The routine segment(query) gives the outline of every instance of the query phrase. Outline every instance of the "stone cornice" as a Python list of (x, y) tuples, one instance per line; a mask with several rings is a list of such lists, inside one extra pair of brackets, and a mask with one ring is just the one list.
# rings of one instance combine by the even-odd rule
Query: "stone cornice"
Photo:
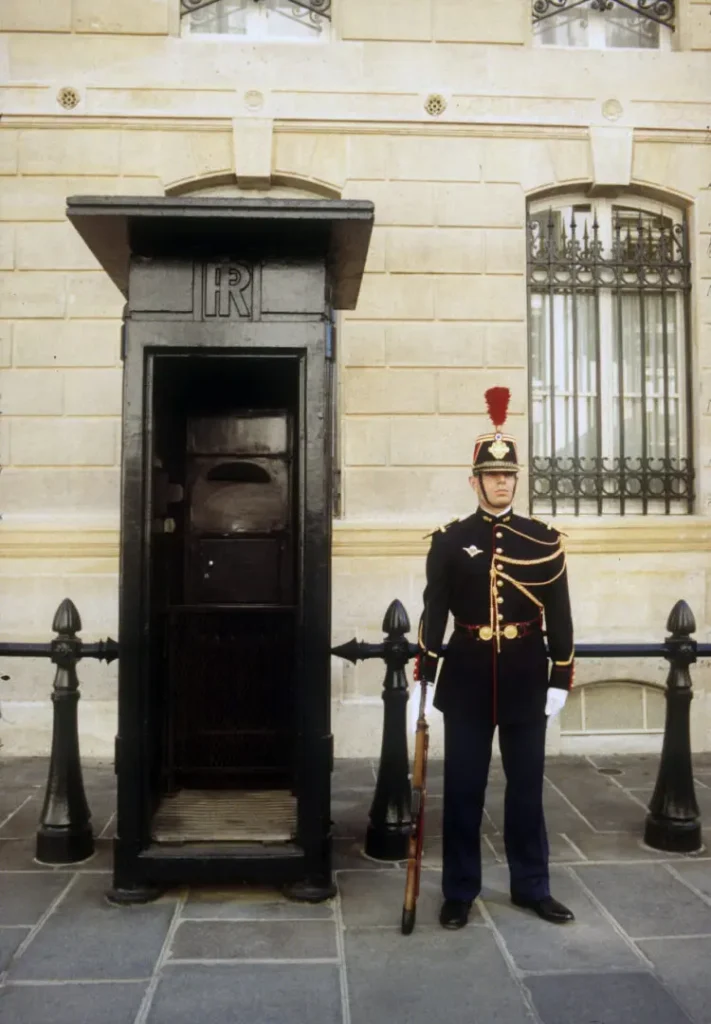
[[(588, 127), (534, 123), (493, 123), (405, 121), (324, 119), (274, 119), (274, 134), (420, 135), (425, 136), (524, 139), (588, 140)], [(232, 132), (232, 119), (217, 116), (201, 118), (175, 114), (156, 115), (152, 113), (144, 116), (134, 114), (98, 115), (14, 114), (4, 114), (0, 129), (115, 129), (205, 132)], [(661, 127), (633, 128), (635, 142), (662, 143), (709, 144), (709, 129), (687, 127), (677, 128)]]
[(29, 528), (2, 523), (0, 527), (0, 559), (50, 559), (54, 560), (73, 559), (111, 559), (117, 561), (119, 553), (119, 533), (117, 529), (86, 526), (50, 528), (44, 527)]
[[(566, 547), (570, 555), (689, 553), (711, 552), (711, 518), (674, 516), (667, 518), (630, 518), (625, 520), (588, 518), (556, 521), (556, 526), (566, 534)], [(53, 560), (106, 559), (118, 562), (119, 534), (117, 529), (87, 526), (33, 527), (2, 523), (0, 527), (0, 560), (49, 559)], [(432, 524), (335, 521), (333, 532), (333, 554), (335, 558), (377, 557), (381, 558), (424, 557), (430, 542), (425, 535), (432, 529)]]

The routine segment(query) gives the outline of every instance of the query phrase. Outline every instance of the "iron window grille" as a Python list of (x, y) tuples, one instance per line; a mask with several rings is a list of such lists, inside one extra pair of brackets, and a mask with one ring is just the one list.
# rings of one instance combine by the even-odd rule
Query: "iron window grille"
[(531, 510), (551, 514), (692, 513), (694, 473), (691, 451), (691, 416), (689, 326), (690, 264), (686, 221), (675, 212), (607, 203), (595, 210), (586, 202), (530, 211), (527, 224), (530, 388), (529, 475)]
[(631, 11), (641, 18), (658, 23), (673, 30), (675, 18), (675, 0), (533, 0), (532, 6), (534, 22), (548, 19), (583, 6), (588, 6), (593, 10), (603, 13), (610, 11), (614, 11), (615, 7), (621, 7)]
[(181, 0), (180, 8), (181, 18), (190, 18), (190, 31), (201, 32), (230, 32), (232, 19), (242, 20), (251, 11), (258, 12), (272, 11), (293, 24), (318, 33), (331, 18), (332, 0)]
[(672, 33), (675, 28), (675, 0), (532, 0), (532, 15), (535, 35), (543, 45), (590, 46), (597, 48), (666, 48), (665, 29)]

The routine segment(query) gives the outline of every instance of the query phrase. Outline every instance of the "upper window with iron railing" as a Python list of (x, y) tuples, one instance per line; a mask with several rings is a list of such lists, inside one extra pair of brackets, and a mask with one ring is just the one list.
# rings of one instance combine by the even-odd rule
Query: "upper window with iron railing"
[(532, 11), (534, 38), (537, 45), (602, 49), (632, 48), (637, 49), (670, 49), (675, 25), (676, 6), (674, 0), (532, 0)]
[(323, 41), (329, 37), (332, 0), (181, 0), (181, 26), (183, 36), (203, 36), (228, 35), (250, 41), (274, 41), (278, 40), (309, 41)]

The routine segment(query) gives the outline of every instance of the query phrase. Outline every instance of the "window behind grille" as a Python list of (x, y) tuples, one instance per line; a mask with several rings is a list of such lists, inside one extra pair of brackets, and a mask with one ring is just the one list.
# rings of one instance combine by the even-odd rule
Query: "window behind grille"
[(553, 514), (683, 513), (693, 510), (693, 469), (690, 448), (688, 301), (690, 282), (686, 224), (677, 212), (621, 203), (572, 203), (532, 207), (528, 222), (528, 270), (531, 421), (530, 438), (531, 511)]
[(330, 25), (331, 0), (180, 0), (183, 35), (228, 35), (254, 41), (267, 40), (319, 41), (327, 38)]
[(670, 49), (675, 25), (675, 0), (659, 0), (655, 3), (648, 0), (532, 0), (532, 10), (534, 41), (543, 46), (582, 47), (593, 49)]

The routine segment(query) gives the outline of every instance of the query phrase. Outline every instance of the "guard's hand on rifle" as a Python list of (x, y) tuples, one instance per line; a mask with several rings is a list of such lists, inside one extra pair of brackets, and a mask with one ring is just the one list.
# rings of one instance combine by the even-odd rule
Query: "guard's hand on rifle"
[(414, 673), (414, 678), (416, 682), (423, 681), (430, 683), (434, 683), (436, 677), (438, 661), (437, 657), (429, 653), (420, 651), (415, 658)]

